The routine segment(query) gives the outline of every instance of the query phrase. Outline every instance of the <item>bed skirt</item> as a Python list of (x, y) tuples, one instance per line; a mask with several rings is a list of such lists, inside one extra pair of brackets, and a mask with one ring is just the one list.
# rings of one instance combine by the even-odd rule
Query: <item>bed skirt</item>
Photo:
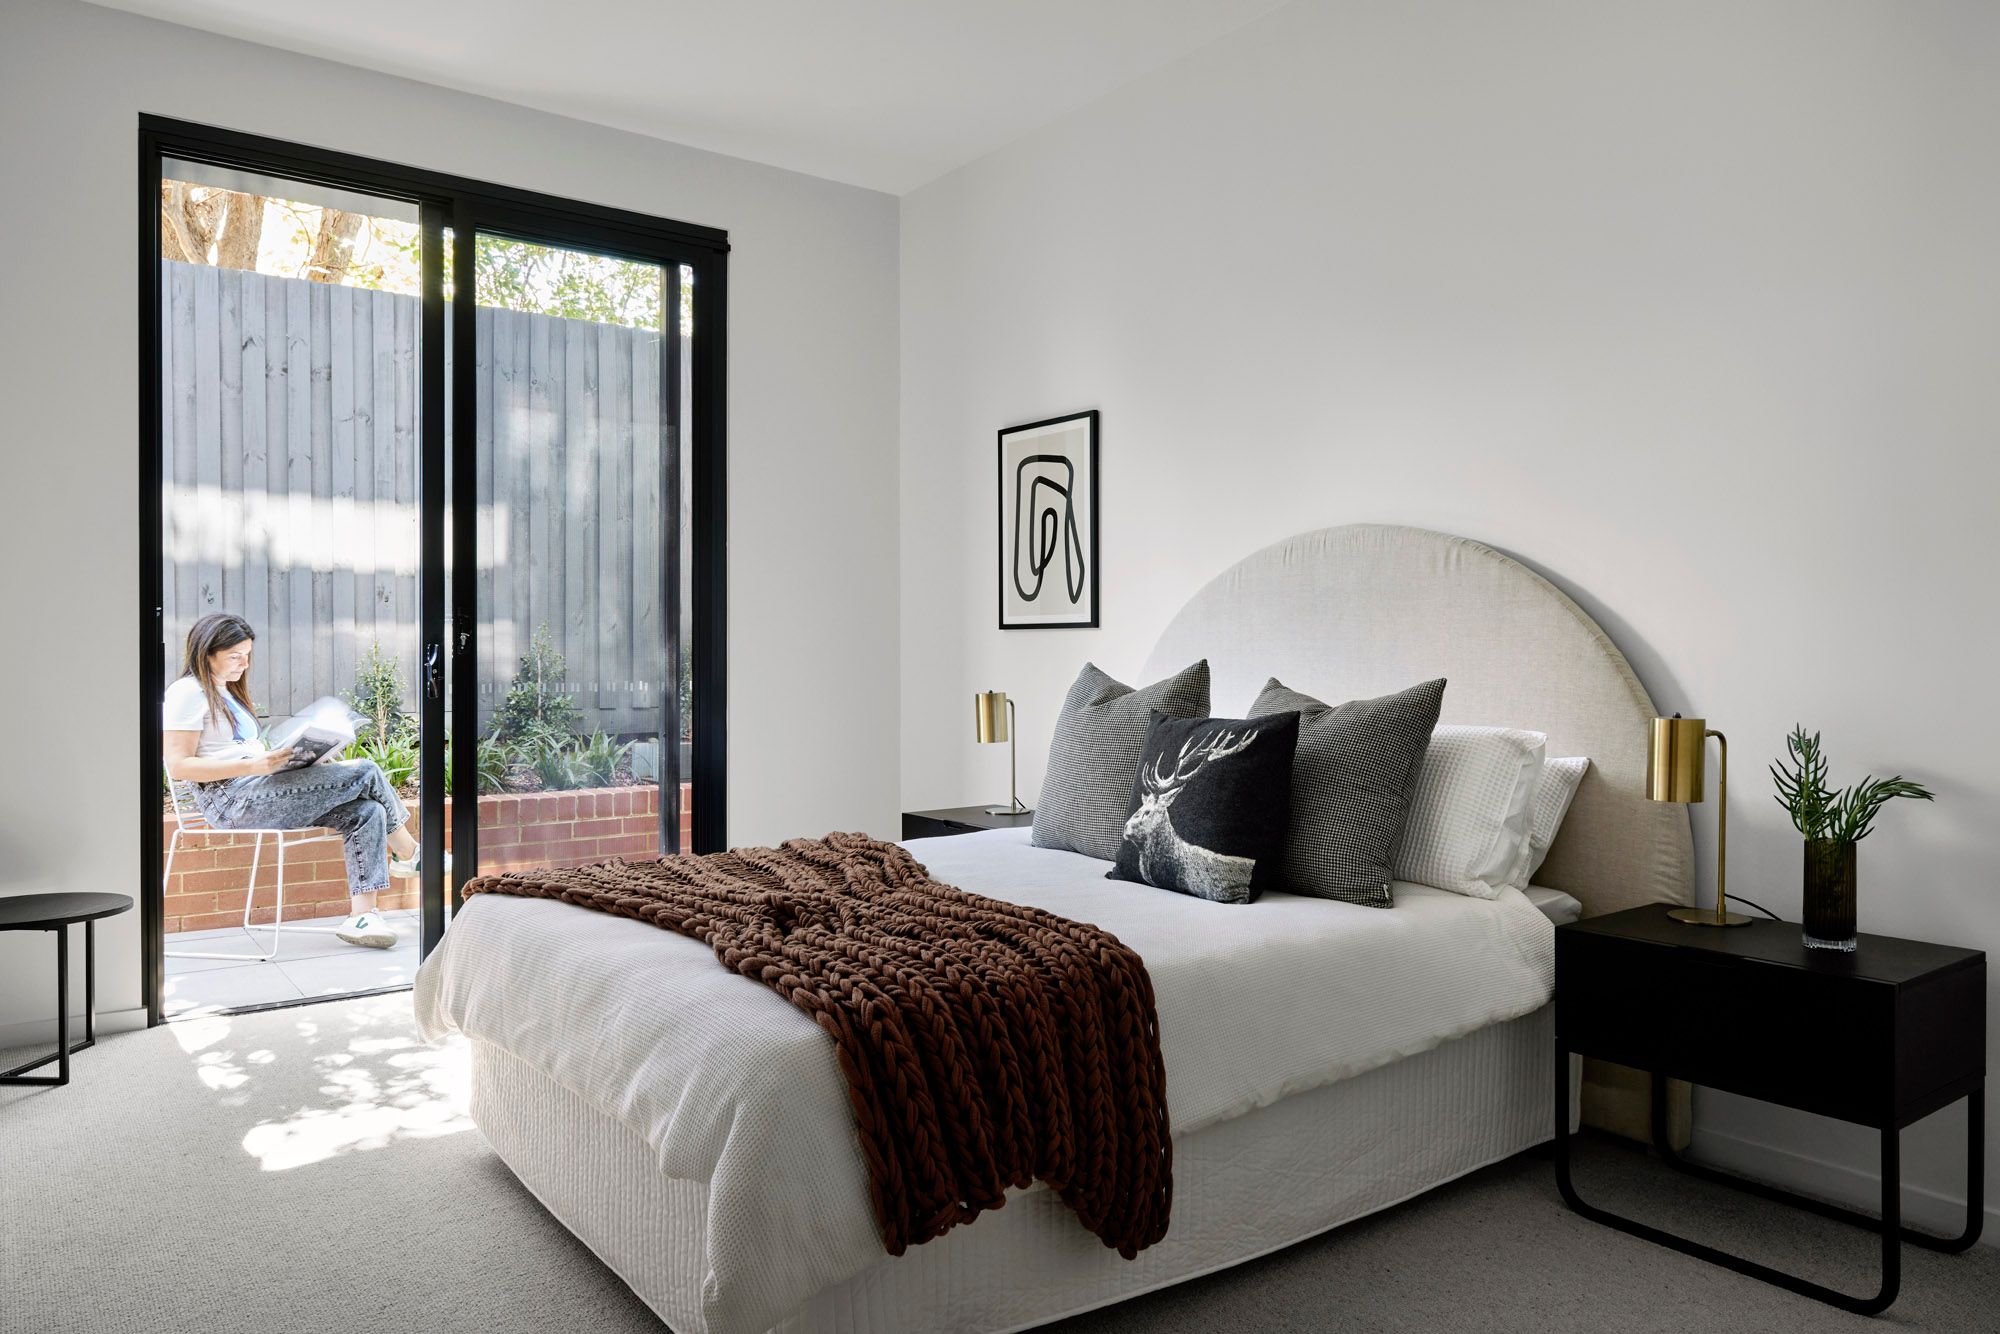
[[(1040, 1325), (1249, 1260), (1379, 1210), (1551, 1138), (1552, 1006), (1177, 1139), (1174, 1215), (1167, 1238), (1128, 1262), (1106, 1247), (1045, 1187), (1014, 1194), (1003, 1209), (821, 1291), (774, 1329), (774, 1334), (898, 1334), (951, 1329), (996, 1334)], [(679, 1334), (713, 1334), (702, 1317), (707, 1193), (701, 1183), (663, 1178), (644, 1139), (494, 1045), (472, 1041), (472, 1115), (488, 1142), (542, 1204)]]

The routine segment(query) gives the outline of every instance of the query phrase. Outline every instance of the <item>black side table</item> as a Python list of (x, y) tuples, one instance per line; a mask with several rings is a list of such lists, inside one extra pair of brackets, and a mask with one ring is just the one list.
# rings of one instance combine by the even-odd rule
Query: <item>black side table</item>
[(994, 814), (979, 806), (902, 813), (902, 837), (905, 841), (920, 838), (951, 835), (1000, 828), (1028, 827), (1032, 825), (1032, 812)]
[[(1725, 931), (1671, 921), (1664, 907), (1648, 906), (1561, 926), (1556, 930), (1555, 1149), (1557, 1184), (1570, 1208), (1594, 1221), (1859, 1314), (1879, 1314), (1898, 1296), (1903, 1242), (1943, 1252), (1965, 1251), (1977, 1241), (1982, 1225), (1986, 962), (1980, 951), (1863, 934), (1852, 954), (1805, 949), (1798, 924), (1763, 920)], [(1873, 1296), (1856, 1297), (1612, 1213), (1582, 1200), (1570, 1176), (1568, 1057), (1574, 1052), (1653, 1072), (1652, 1134), (1659, 1154), (1684, 1172), (1880, 1232), (1882, 1256), (1881, 1286)], [(1881, 1212), (1877, 1218), (1686, 1161), (1673, 1150), (1665, 1134), (1664, 1093), (1667, 1076), (1870, 1127), (1881, 1134)], [(1901, 1129), (1961, 1099), (1967, 1101), (1967, 1220), (1958, 1238), (1938, 1238), (1901, 1225), (1899, 1136)]]
[[(43, 930), (55, 932), (57, 955), (57, 1003), (58, 1051), (0, 1073), (0, 1085), (63, 1086), (70, 1081), (70, 1055), (95, 1045), (95, 964), (94, 921), (130, 910), (134, 904), (130, 896), (105, 893), (46, 893), (0, 897), (0, 931)], [(81, 922), (85, 933), (84, 1040), (73, 1046), (69, 1044), (69, 927)], [(57, 1075), (30, 1076), (25, 1073), (55, 1061), (58, 1065)]]

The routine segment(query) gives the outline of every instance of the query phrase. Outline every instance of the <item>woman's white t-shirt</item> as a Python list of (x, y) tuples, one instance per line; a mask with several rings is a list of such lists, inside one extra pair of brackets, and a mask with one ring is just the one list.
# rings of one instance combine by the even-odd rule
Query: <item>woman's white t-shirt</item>
[(197, 758), (252, 759), (266, 750), (253, 717), (248, 716), (234, 699), (225, 693), (225, 715), (219, 719), (211, 716), (206, 696), (199, 682), (193, 676), (182, 676), (167, 687), (163, 703), (163, 731), (198, 731)]

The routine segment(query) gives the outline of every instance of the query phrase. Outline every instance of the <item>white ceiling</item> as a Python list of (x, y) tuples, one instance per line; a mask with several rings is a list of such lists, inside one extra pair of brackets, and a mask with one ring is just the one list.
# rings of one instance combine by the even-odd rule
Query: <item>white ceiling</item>
[(1281, 6), (1283, 0), (411, 0), (93, 0), (111, 7), (898, 194), (991, 151)]

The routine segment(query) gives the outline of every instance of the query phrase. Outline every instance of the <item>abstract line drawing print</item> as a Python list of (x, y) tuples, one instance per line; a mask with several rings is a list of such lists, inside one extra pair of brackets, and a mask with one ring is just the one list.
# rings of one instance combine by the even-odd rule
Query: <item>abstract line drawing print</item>
[[(1063, 590), (1072, 606), (1081, 602), (1087, 581), (1083, 540), (1077, 524), (1074, 504), (1075, 465), (1069, 458), (1053, 454), (1031, 454), (1022, 459), (1015, 470), (1012, 575), (1017, 593), (1026, 603), (1039, 600), (1045, 579), (1060, 547), (1063, 569)], [(1035, 469), (1048, 464), (1062, 470), (1062, 481)], [(1024, 537), (1029, 545), (1025, 569), (1022, 556)]]

